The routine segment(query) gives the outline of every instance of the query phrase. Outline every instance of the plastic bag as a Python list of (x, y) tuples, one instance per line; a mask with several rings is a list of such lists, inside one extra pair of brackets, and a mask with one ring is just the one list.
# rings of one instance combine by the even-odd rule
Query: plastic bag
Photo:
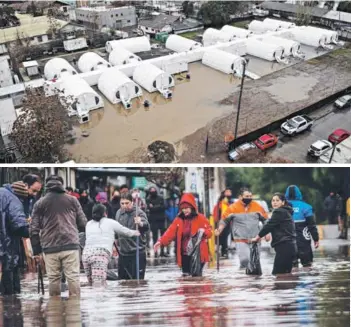
[(113, 270), (108, 270), (107, 273), (107, 280), (112, 281), (118, 280), (118, 274)]
[(194, 238), (192, 238), (190, 243), (192, 243), (193, 247), (192, 251), (190, 254), (191, 259), (190, 260), (190, 273), (193, 277), (196, 276), (202, 276), (202, 272), (203, 264), (201, 263), (200, 246), (200, 245), (204, 232), (203, 230), (200, 230)]
[(250, 244), (250, 260), (248, 266), (246, 270), (246, 274), (251, 275), (262, 275), (262, 271), (260, 261), (260, 256), (258, 243), (252, 243), (254, 244)]

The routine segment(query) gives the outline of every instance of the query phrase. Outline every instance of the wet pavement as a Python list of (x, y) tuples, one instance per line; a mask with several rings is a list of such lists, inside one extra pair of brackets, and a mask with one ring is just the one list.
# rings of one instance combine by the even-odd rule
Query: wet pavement
[[(138, 284), (134, 281), (109, 281), (106, 290), (94, 289), (86, 286), (82, 288), (82, 300), (49, 300), (47, 292), (42, 300), (36, 293), (36, 274), (28, 274), (22, 284), (23, 292), (21, 299), (2, 299), (0, 326), (177, 326), (192, 327), (203, 326), (207, 327), (252, 326), (287, 326), (340, 327), (349, 326), (350, 312), (350, 263), (348, 242), (337, 240), (323, 240), (319, 249), (315, 251), (315, 262), (312, 269), (299, 268), (293, 275), (282, 278), (276, 278), (270, 275), (274, 256), (274, 252), (265, 242), (262, 247), (261, 258), (263, 273), (262, 277), (248, 276), (238, 268), (238, 258), (234, 251), (228, 260), (221, 260), (221, 267), (218, 273), (214, 267), (206, 267), (202, 278), (182, 278), (179, 270), (174, 263), (174, 257), (163, 259), (148, 259), (147, 280)], [(47, 279), (44, 285), (47, 291)], [(85, 281), (83, 274), (80, 280)]]

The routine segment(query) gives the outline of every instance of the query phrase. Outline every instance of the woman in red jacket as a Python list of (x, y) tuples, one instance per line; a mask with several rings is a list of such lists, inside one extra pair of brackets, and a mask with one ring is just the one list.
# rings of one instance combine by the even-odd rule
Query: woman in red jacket
[(206, 217), (202, 214), (198, 213), (196, 202), (194, 196), (190, 193), (185, 193), (182, 197), (179, 206), (180, 212), (167, 230), (153, 247), (156, 252), (160, 246), (167, 246), (176, 239), (177, 249), (177, 260), (178, 266), (182, 268), (183, 276), (187, 276), (191, 275), (190, 268), (191, 257), (187, 253), (187, 247), (192, 238), (202, 229), (203, 231), (203, 238), (200, 244), (200, 255), (202, 266), (203, 267), (205, 263), (209, 261), (209, 252), (207, 239), (209, 239), (212, 235), (212, 229)]

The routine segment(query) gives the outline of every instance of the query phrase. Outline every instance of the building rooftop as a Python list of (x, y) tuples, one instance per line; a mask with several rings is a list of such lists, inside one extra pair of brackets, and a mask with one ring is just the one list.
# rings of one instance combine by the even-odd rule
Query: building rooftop
[(119, 7), (107, 8), (103, 6), (98, 6), (100, 7), (82, 7), (76, 8), (76, 9), (88, 11), (104, 12), (105, 11), (113, 11), (121, 9), (135, 8), (132, 6), (127, 6)]
[(178, 20), (179, 20), (179, 17), (168, 15), (162, 14), (158, 14), (160, 15), (154, 15), (152, 18), (148, 19), (144, 19), (140, 20), (138, 24), (149, 28), (157, 29), (161, 29), (167, 25), (170, 25), (174, 23)]
[(30, 68), (28, 67), (38, 66), (38, 62), (34, 60), (32, 61), (26, 61), (22, 63), (24, 68)]
[[(32, 37), (47, 34), (47, 32), (50, 27), (49, 21), (47, 16), (34, 17), (28, 14), (17, 14), (16, 17), (20, 20), (21, 24), (20, 26), (4, 29), (3, 28), (0, 34), (0, 44), (2, 43), (14, 41), (17, 39), (18, 35), (23, 38), (28, 37)], [(61, 20), (56, 20), (60, 28), (68, 24), (68, 22)]]

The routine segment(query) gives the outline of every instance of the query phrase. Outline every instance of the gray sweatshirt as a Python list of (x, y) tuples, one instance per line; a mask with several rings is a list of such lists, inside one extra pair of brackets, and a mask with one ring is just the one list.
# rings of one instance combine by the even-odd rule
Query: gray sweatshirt
[[(138, 228), (141, 234), (139, 238), (139, 253), (145, 252), (146, 246), (146, 237), (145, 232), (149, 231), (150, 227), (147, 217), (144, 211), (138, 208), (138, 212), (136, 212), (136, 207), (134, 206), (132, 212), (127, 212), (122, 209), (119, 209), (116, 214), (115, 220), (122, 225), (130, 229), (136, 229), (136, 226), (134, 222), (134, 217), (140, 216), (143, 226)], [(136, 237), (128, 238), (122, 235), (118, 235), (118, 250), (120, 255), (127, 256), (135, 255), (137, 247), (136, 241)]]
[(260, 232), (261, 226), (260, 222), (265, 223), (265, 219), (260, 213), (252, 212), (244, 213), (237, 214), (239, 213), (229, 215), (227, 218), (220, 221), (220, 225), (226, 225), (233, 221), (232, 228), (232, 234), (235, 240), (245, 240), (253, 238)]

